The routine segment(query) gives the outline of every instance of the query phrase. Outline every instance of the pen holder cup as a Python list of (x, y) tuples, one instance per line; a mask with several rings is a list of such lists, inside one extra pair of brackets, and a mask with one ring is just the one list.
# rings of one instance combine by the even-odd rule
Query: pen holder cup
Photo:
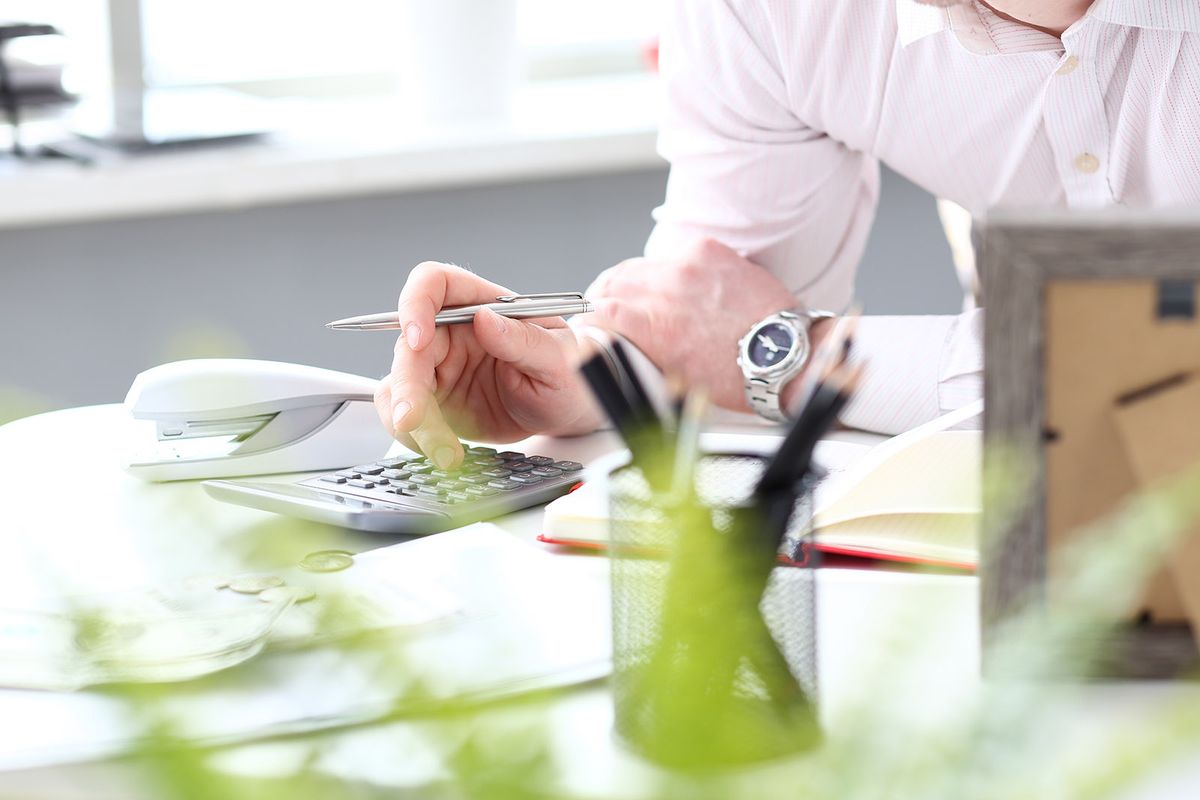
[(816, 552), (808, 543), (811, 531), (811, 492), (802, 492), (793, 511), (784, 545), (760, 524), (748, 499), (766, 464), (758, 455), (705, 455), (695, 466), (691, 490), (655, 490), (637, 466), (613, 472), (610, 483), (612, 560), (613, 685), (616, 735), (641, 755), (664, 766), (686, 770), (709, 770), (783, 757), (806, 750), (818, 743), (815, 564)]

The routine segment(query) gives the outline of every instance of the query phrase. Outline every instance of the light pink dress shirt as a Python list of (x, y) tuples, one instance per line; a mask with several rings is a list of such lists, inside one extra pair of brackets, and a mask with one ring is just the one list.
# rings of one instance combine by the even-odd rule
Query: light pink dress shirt
[[(714, 237), (773, 271), (807, 306), (840, 310), (852, 304), (854, 277), (877, 205), (880, 161), (936, 195), (956, 202), (978, 216), (994, 206), (1163, 206), (1200, 204), (1200, 0), (1097, 0), (1087, 15), (1058, 38), (1000, 18), (977, 2), (943, 9), (907, 0), (675, 0), (662, 41), (661, 64), (666, 101), (659, 150), (672, 163), (665, 203), (658, 209), (647, 255), (663, 255), (700, 236)], [(858, 351), (869, 359), (868, 376), (844, 420), (855, 427), (887, 433), (901, 431), (976, 399), (982, 391), (982, 317), (971, 311), (956, 317), (867, 317), (859, 328)]]

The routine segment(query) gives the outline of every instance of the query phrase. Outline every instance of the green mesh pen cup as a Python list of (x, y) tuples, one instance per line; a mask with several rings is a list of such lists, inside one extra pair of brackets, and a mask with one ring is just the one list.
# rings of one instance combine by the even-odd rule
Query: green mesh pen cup
[[(637, 466), (615, 471), (610, 484), (614, 712), (616, 734), (642, 756), (669, 767), (691, 770), (718, 769), (788, 756), (805, 751), (818, 743), (815, 563), (812, 558), (783, 560), (773, 567), (770, 542), (748, 499), (765, 463), (761, 457), (744, 455), (708, 455), (699, 460), (690, 487), (653, 488)], [(796, 504), (784, 553), (810, 553), (811, 502), (807, 491)]]

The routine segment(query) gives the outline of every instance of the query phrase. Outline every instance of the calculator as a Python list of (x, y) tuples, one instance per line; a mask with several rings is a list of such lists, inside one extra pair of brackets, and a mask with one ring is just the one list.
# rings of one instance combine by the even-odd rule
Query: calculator
[(289, 483), (276, 483), (241, 480), (215, 480), (204, 482), (205, 491), (218, 500), (362, 531), (403, 534), (425, 534), (451, 529), (545, 503), (571, 491), (581, 480), (583, 465), (578, 462), (485, 447), (467, 447), (463, 464), (452, 470), (438, 469), (427, 457), (416, 455), (390, 458)]

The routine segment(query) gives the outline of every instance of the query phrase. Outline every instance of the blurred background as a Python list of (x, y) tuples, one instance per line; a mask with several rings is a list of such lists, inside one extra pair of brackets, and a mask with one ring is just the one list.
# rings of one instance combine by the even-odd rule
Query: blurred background
[[(0, 132), (0, 421), (36, 411), (121, 400), (136, 372), (165, 361), (200, 356), (241, 356), (300, 362), (377, 376), (388, 370), (391, 336), (329, 333), (322, 324), (330, 319), (391, 308), (410, 267), (426, 259), (460, 263), (518, 291), (582, 290), (599, 270), (641, 252), (664, 189), (667, 168), (654, 152), (657, 106), (654, 65), (659, 17), (669, 0), (339, 0), (0, 0), (0, 53), (6, 66)], [(932, 198), (895, 174), (885, 172), (879, 218), (860, 272), (859, 295), (868, 313), (954, 313), (963, 301)]]

